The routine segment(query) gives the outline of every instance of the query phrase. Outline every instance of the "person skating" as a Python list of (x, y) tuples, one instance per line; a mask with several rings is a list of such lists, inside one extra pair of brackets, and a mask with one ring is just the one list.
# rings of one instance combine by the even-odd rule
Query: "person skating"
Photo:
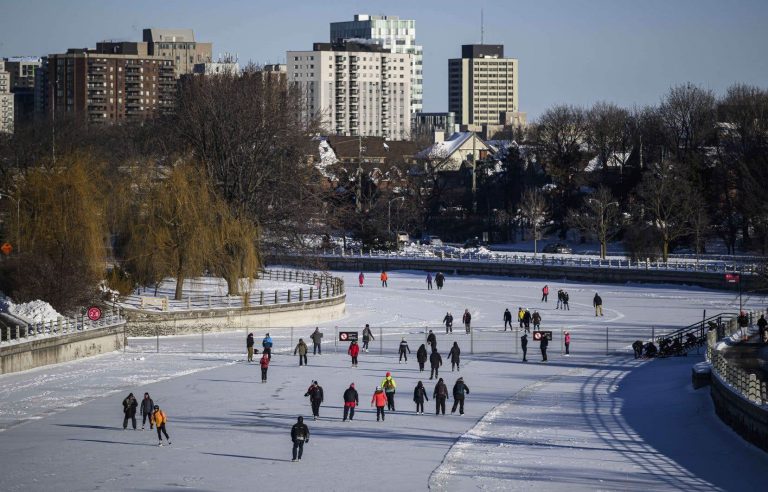
[(545, 285), (542, 289), (542, 302), (548, 302), (549, 287), (545, 283)]
[(124, 416), (123, 425), (123, 430), (127, 429), (128, 421), (131, 420), (132, 424), (133, 430), (137, 430), (136, 413), (138, 407), (138, 403), (132, 392), (128, 395), (122, 402)]
[(318, 354), (322, 355), (322, 348), (321, 346), (323, 335), (322, 331), (321, 333), (318, 326), (315, 330), (310, 336), (313, 344), (313, 356)]
[(603, 316), (602, 301), (602, 299), (597, 292), (595, 295), (593, 299), (593, 306), (595, 310), (595, 316)]
[(267, 383), (267, 377), (268, 369), (270, 361), (269, 357), (265, 352), (260, 359), (261, 377), (262, 383)]
[(523, 323), (525, 330), (525, 332), (530, 332), (531, 312), (527, 309), (525, 309), (523, 315)]
[(357, 391), (356, 391), (354, 383), (351, 383), (349, 387), (345, 390), (343, 394), (344, 404), (343, 417), (343, 421), (349, 420), (353, 420), (355, 411), (355, 407), (359, 404), (359, 396)]
[(418, 382), (414, 390), (414, 394), (413, 399), (416, 404), (416, 414), (424, 414), (424, 402), (428, 400), (426, 391), (423, 385), (422, 381), (418, 381)]
[(316, 421), (319, 416), (319, 410), (322, 403), (324, 399), (323, 388), (319, 385), (317, 381), (313, 381), (304, 396), (306, 397), (309, 396), (310, 400), (313, 417)]
[(523, 362), (527, 362), (527, 349), (528, 343), (527, 334), (524, 333), (521, 337), (521, 347), (523, 354)]
[(417, 351), (417, 361), (419, 365), (419, 371), (423, 373), (425, 364), (428, 358), (427, 350), (425, 344), (421, 344)]
[(144, 397), (141, 403), (140, 412), (142, 416), (142, 430), (146, 429), (145, 428), (146, 421), (149, 420), (150, 430), (152, 430), (153, 426), (152, 413), (154, 409), (154, 403), (149, 394), (145, 392)]
[(547, 361), (547, 355), (548, 339), (546, 335), (542, 333), (541, 335), (540, 348), (542, 356), (542, 361), (545, 362)]
[(292, 451), (292, 462), (301, 461), (303, 453), (303, 444), (309, 442), (310, 432), (308, 426), (304, 424), (302, 416), (298, 416), (297, 423), (292, 426), (291, 431), (291, 439), (293, 444)]
[(395, 404), (396, 382), (392, 376), (390, 372), (387, 372), (385, 377), (382, 381), (380, 386), (383, 390), (387, 399), (387, 409), (395, 412)]
[(448, 390), (443, 380), (443, 378), (439, 378), (433, 392), (433, 398), (435, 402), (436, 410), (436, 415), (438, 415), (442, 412), (445, 416), (446, 402), (448, 398)]
[(352, 341), (349, 346), (348, 353), (351, 357), (352, 365), (353, 367), (357, 367), (358, 364), (359, 346), (356, 341)]
[(363, 343), (363, 351), (367, 353), (368, 352), (369, 342), (375, 339), (370, 328), (369, 324), (366, 324), (364, 329), (362, 333)]
[(451, 333), (452, 333), (452, 329), (453, 317), (451, 313), (447, 312), (443, 320), (444, 325), (445, 323), (446, 330), (446, 334), (450, 332)]
[(266, 333), (266, 335), (262, 341), (263, 352), (268, 355), (269, 359), (271, 360), (271, 354), (273, 345), (273, 341), (269, 333)]
[(247, 359), (248, 363), (253, 361), (254, 347), (254, 338), (253, 333), (249, 333), (247, 336), (246, 342), (247, 352)]
[(428, 272), (427, 275), (426, 279), (427, 285), (428, 290), (432, 290), (433, 286), (433, 281), (431, 273)]
[(764, 314), (760, 316), (757, 322), (758, 327), (759, 331), (759, 337), (760, 343), (766, 343), (766, 338), (765, 338), (768, 325), (768, 320), (765, 319), (765, 315)]
[(538, 311), (535, 310), (531, 317), (531, 320), (533, 324), (533, 328), (535, 332), (536, 331), (540, 330), (541, 320), (542, 320), (541, 316)]
[(520, 329), (523, 329), (524, 324), (523, 320), (524, 316), (524, 311), (522, 307), (519, 307), (517, 315)]
[(166, 427), (167, 421), (167, 416), (164, 411), (160, 409), (159, 405), (155, 405), (154, 410), (152, 416), (152, 420), (154, 421), (156, 428), (159, 442), (158, 445), (162, 447), (162, 435), (164, 435), (169, 446), (171, 443)]
[(569, 350), (571, 339), (571, 337), (569, 331), (565, 331), (564, 334), (564, 338), (565, 354), (567, 357), (570, 353)]
[(363, 287), (364, 283), (365, 277), (363, 272), (360, 272), (358, 278), (359, 283), (359, 287)]
[(570, 310), (569, 303), (569, 295), (567, 291), (563, 291), (563, 302), (562, 309), (569, 310)]
[(387, 283), (388, 279), (388, 275), (387, 275), (386, 271), (382, 271), (380, 278), (382, 286), (383, 287), (388, 287)]
[(509, 326), (511, 332), (512, 328), (512, 317), (511, 313), (508, 308), (506, 308), (503, 314), (504, 327), (504, 331), (506, 331), (508, 326)]
[(399, 363), (402, 363), (403, 358), (406, 358), (405, 359), (406, 364), (408, 359), (406, 354), (411, 352), (407, 342), (403, 336), (399, 345)]
[(460, 370), (460, 349), (457, 342), (454, 341), (453, 345), (450, 350), (448, 356), (449, 360), (451, 361), (452, 371), (456, 370)]
[(563, 308), (563, 293), (564, 293), (562, 289), (559, 289), (557, 293), (557, 302), (556, 309), (560, 309)]
[(371, 400), (371, 406), (376, 406), (377, 416), (377, 422), (385, 420), (385, 406), (388, 402), (388, 399), (385, 393), (381, 387), (377, 386)]
[(451, 413), (455, 412), (458, 406), (460, 415), (464, 415), (464, 405), (465, 395), (470, 393), (468, 386), (464, 382), (462, 377), (459, 377), (454, 385), (452, 392), (454, 400), (452, 408)]
[(431, 329), (429, 332), (427, 338), (427, 342), (432, 350), (436, 350), (436, 336)]
[(442, 364), (442, 358), (437, 350), (433, 350), (430, 356), (431, 371), (430, 380), (438, 376), (439, 368)]
[(301, 337), (294, 350), (294, 356), (298, 353), (299, 357), (299, 366), (306, 365), (308, 364), (307, 359), (308, 347)]
[(468, 309), (465, 309), (465, 311), (463, 315), (462, 320), (463, 323), (465, 328), (466, 334), (469, 334), (470, 332), (471, 319), (472, 317)]
[(437, 290), (441, 290), (444, 284), (444, 282), (445, 278), (443, 273), (442, 272), (438, 272), (435, 277), (435, 281), (437, 288)]

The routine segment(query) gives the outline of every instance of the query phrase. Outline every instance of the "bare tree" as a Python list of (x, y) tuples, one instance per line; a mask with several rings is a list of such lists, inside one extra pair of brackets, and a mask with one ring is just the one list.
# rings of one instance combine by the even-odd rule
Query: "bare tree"
[(614, 104), (603, 102), (597, 102), (587, 113), (587, 119), (588, 139), (591, 149), (596, 153), (603, 170), (609, 166), (611, 161), (618, 161), (622, 172), (627, 162), (632, 145), (633, 135), (629, 111)]
[(617, 235), (621, 229), (621, 214), (620, 205), (607, 187), (600, 186), (592, 196), (586, 197), (584, 205), (580, 211), (570, 211), (568, 221), (570, 225), (584, 232), (594, 235), (600, 243), (600, 250), (601, 258), (605, 258), (607, 254), (607, 243)]
[(533, 230), (534, 248), (534, 255), (537, 254), (537, 242), (540, 237), (541, 229), (547, 219), (549, 212), (545, 197), (541, 191), (537, 189), (529, 188), (523, 194), (522, 200), (520, 208), (523, 216)]
[(675, 153), (677, 158), (681, 163), (690, 152), (699, 150), (713, 134), (715, 118), (715, 97), (712, 91), (700, 88), (690, 83), (671, 88), (669, 92), (664, 98), (659, 108), (659, 113), (665, 125), (669, 141), (668, 144)]

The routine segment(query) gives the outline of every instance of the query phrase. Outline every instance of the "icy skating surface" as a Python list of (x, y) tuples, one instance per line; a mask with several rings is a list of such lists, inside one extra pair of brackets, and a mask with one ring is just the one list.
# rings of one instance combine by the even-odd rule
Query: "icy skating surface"
[[(690, 391), (690, 366), (701, 359), (692, 357), (637, 364), (628, 356), (605, 356), (605, 327), (610, 328), (612, 349), (631, 339), (648, 334), (652, 324), (660, 331), (694, 322), (703, 315), (734, 309), (736, 295), (693, 288), (581, 284), (550, 282), (551, 303), (540, 303), (542, 281), (449, 276), (444, 291), (426, 291), (425, 274), (390, 272), (389, 288), (380, 288), (375, 272), (366, 272), (369, 282), (358, 289), (355, 273), (343, 273), (348, 287), (347, 318), (320, 326), (326, 335), (325, 356), (309, 357), (309, 367), (298, 367), (286, 329), (270, 329), (282, 354), (274, 355), (267, 385), (259, 384), (258, 366), (243, 363), (245, 333), (206, 336), (206, 349), (221, 350), (221, 354), (116, 353), (82, 361), (0, 377), (0, 418), (6, 430), (0, 434), (0, 490), (155, 490), (182, 487), (198, 490), (240, 490), (247, 483), (264, 490), (423, 490), (430, 484), (437, 490), (569, 489), (574, 490), (751, 490), (762, 481), (768, 459), (721, 424), (714, 415), (707, 391)], [(437, 328), (448, 309), (456, 316), (454, 336), (463, 348), (462, 374), (470, 388), (466, 416), (433, 416), (432, 381), (418, 371), (412, 354), (408, 364), (399, 365), (391, 352), (404, 334), (415, 352), (426, 326)], [(572, 331), (572, 357), (561, 356), (558, 338), (550, 347), (550, 362), (541, 364), (537, 345), (531, 343), (527, 365), (514, 352), (513, 336), (501, 331), (503, 308), (522, 306), (541, 310), (545, 329)], [(121, 401), (130, 390), (139, 397), (146, 390), (168, 412), (172, 448), (157, 448), (155, 433), (122, 431)], [(382, 344), (387, 355), (361, 354), (359, 368), (351, 369), (343, 346), (337, 355), (331, 342), (334, 326), (359, 328), (365, 323), (390, 329)], [(297, 414), (309, 415), (309, 405), (303, 395), (312, 378), (319, 380), (327, 396), (318, 422), (307, 420), (313, 435), (302, 463), (290, 463), (289, 429)], [(369, 406), (372, 391), (388, 369), (398, 379), (397, 411), (378, 424)], [(341, 423), (341, 392), (354, 380), (362, 403), (355, 422)], [(477, 355), (469, 355), (467, 336), (460, 333), (460, 315), (466, 307), (472, 312), (478, 342), (491, 340), (495, 346), (479, 345)], [(424, 415), (413, 414), (412, 389), (418, 379), (424, 380), (430, 398)], [(195, 337), (160, 339), (162, 350), (197, 350)], [(571, 311), (554, 311), (552, 299), (558, 288), (566, 288), (571, 296)], [(603, 297), (606, 316), (596, 319), (590, 302), (596, 290)], [(131, 350), (153, 350), (157, 340), (132, 340)], [(449, 338), (437, 330), (439, 348), (446, 359)], [(440, 374), (451, 387), (457, 376), (447, 365)], [(312, 325), (296, 328), (295, 336), (308, 336)], [(265, 330), (253, 330), (259, 341)]]

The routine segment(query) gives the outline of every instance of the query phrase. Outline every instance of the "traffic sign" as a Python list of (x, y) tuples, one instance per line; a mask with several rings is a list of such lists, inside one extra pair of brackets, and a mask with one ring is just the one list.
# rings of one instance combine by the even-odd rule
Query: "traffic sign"
[(345, 331), (343, 332), (339, 332), (339, 341), (344, 342), (348, 342), (357, 341), (358, 339), (358, 332), (356, 331)]
[(13, 251), (13, 247), (12, 246), (9, 242), (4, 242), (0, 248), (0, 252), (7, 256)]
[(728, 283), (739, 283), (740, 281), (740, 276), (741, 275), (737, 274), (726, 273), (725, 276), (725, 281)]
[(553, 337), (552, 336), (552, 331), (534, 331), (533, 334), (533, 340), (536, 341), (541, 341), (542, 337), (546, 337), (548, 341), (552, 341)]
[(95, 306), (91, 306), (87, 311), (87, 314), (88, 318), (92, 321), (97, 321), (101, 318), (102, 314), (102, 313), (101, 309)]

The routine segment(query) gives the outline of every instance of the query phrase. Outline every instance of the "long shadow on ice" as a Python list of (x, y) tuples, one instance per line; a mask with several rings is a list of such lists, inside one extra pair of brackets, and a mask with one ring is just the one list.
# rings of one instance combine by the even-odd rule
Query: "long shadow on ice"
[(146, 443), (138, 443), (124, 442), (104, 440), (90, 439), (83, 439), (71, 438), (67, 441), (75, 441), (96, 443), (103, 444), (118, 444), (123, 445), (142, 446), (157, 447), (157, 445), (150, 444)]
[(268, 461), (275, 462), (291, 462), (291, 460), (283, 459), (262, 457), (232, 454), (214, 453), (207, 452), (205, 453), (201, 453), (206, 455), (223, 457), (238, 458), (247, 459)]

